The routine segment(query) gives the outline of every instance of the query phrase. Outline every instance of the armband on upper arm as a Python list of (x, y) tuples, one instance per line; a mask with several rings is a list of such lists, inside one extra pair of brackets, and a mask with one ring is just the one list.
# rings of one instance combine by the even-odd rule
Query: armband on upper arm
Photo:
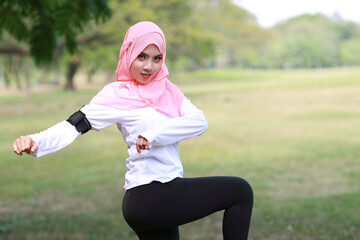
[(70, 116), (67, 120), (71, 125), (75, 126), (76, 130), (82, 134), (86, 133), (87, 132), (91, 129), (91, 125), (87, 118), (85, 114), (79, 110)]

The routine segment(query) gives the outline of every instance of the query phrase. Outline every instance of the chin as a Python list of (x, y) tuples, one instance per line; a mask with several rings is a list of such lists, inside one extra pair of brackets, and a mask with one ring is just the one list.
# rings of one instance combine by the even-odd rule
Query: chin
[(153, 78), (146, 80), (141, 80), (143, 79), (139, 80), (136, 80), (139, 84), (144, 85), (145, 85), (152, 81)]
[(138, 81), (137, 79), (137, 83), (141, 85), (145, 85), (149, 83), (151, 81), (145, 81), (147, 82), (142, 81)]

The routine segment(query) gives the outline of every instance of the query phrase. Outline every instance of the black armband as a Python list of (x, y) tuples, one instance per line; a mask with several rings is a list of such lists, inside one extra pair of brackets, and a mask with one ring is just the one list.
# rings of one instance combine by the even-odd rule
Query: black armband
[(76, 130), (82, 134), (86, 133), (87, 132), (91, 129), (91, 125), (87, 118), (85, 114), (79, 110), (70, 116), (67, 120), (71, 125), (75, 126)]

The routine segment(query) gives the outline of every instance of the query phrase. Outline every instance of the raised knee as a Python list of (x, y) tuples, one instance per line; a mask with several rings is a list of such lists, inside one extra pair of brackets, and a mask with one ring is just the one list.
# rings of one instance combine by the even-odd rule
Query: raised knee
[(254, 193), (253, 195), (253, 190), (249, 182), (242, 178), (238, 177), (237, 178), (237, 193), (238, 193), (237, 197), (237, 201), (242, 203), (246, 203), (245, 202), (252, 205), (253, 203)]

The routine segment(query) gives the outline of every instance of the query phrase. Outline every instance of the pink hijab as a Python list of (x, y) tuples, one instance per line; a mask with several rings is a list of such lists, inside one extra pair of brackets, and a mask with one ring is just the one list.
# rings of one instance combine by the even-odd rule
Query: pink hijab
[[(130, 27), (127, 32), (122, 46), (120, 52), (118, 66), (116, 70), (117, 81), (107, 85), (89, 102), (92, 104), (97, 104), (123, 110), (129, 110), (147, 107), (152, 107), (157, 111), (172, 117), (181, 117), (181, 106), (185, 95), (173, 84), (166, 77), (170, 74), (165, 64), (166, 48), (166, 44), (165, 37), (161, 29), (155, 24), (151, 22), (140, 22)], [(162, 54), (163, 63), (160, 69), (156, 76), (148, 83), (144, 85), (139, 83), (131, 76), (130, 69), (131, 64), (142, 51), (150, 44), (156, 45)]]

